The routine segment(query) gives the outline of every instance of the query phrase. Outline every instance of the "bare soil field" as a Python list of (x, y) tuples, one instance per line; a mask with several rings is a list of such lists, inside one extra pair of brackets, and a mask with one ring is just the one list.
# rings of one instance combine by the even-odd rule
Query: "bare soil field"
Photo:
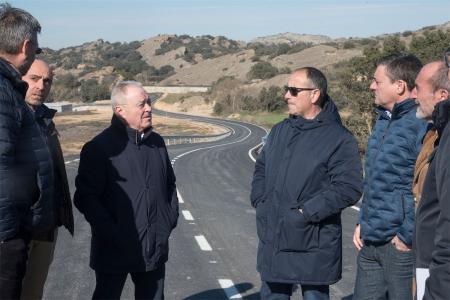
[[(112, 114), (110, 106), (93, 106), (91, 110), (67, 113), (58, 113), (54, 120), (59, 134), (63, 152), (65, 156), (78, 154), (84, 144), (110, 125)], [(155, 131), (162, 135), (189, 135), (200, 134), (208, 135), (219, 134), (225, 132), (224, 128), (204, 123), (191, 121), (192, 120), (170, 118), (163, 116), (153, 115), (153, 126)]]
[(212, 116), (213, 112), (213, 107), (212, 103), (206, 104), (203, 96), (199, 95), (190, 96), (186, 97), (180, 101), (180, 99), (174, 103), (169, 103), (164, 100), (167, 95), (162, 96), (159, 101), (154, 104), (154, 107), (158, 109), (171, 112), (182, 113), (199, 116), (204, 116), (208, 117)]

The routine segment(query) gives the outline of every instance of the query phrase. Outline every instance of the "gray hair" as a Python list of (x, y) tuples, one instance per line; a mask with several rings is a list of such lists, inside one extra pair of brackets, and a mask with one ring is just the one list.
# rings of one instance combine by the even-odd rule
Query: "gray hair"
[(117, 105), (126, 104), (127, 102), (127, 90), (129, 86), (133, 86), (141, 88), (143, 88), (142, 84), (140, 82), (134, 81), (121, 81), (117, 83), (116, 83), (112, 90), (111, 95), (111, 103), (113, 110), (114, 110)]
[(433, 93), (440, 89), (443, 89), (450, 93), (450, 81), (448, 77), (449, 68), (447, 66), (443, 61), (435, 61), (439, 63), (439, 66), (431, 77), (429, 81), (431, 85)]
[(12, 7), (10, 4), (5, 2), (0, 4), (0, 53), (13, 54), (17, 54), (20, 50), (21, 45), (26, 39), (31, 40), (36, 34), (41, 32), (41, 27), (38, 21), (29, 13), (21, 9)]

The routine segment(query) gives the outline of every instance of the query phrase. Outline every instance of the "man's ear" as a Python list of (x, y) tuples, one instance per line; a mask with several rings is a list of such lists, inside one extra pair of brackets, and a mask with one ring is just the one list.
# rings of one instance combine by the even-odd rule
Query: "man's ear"
[(401, 80), (397, 80), (397, 87), (396, 91), (398, 95), (402, 95), (406, 92), (407, 92), (408, 88), (407, 90), (407, 85), (405, 81)]
[(443, 89), (438, 90), (440, 91), (437, 91), (439, 94), (438, 93), (440, 100), (445, 100), (449, 98), (450, 94), (447, 90)]
[(319, 89), (314, 89), (316, 90), (311, 91), (311, 97), (310, 95), (311, 102), (312, 104), (316, 104), (318, 101), (320, 97), (321, 92), (320, 91)]
[(19, 48), (19, 53), (24, 54), (28, 52), (27, 50), (32, 46), (32, 43), (30, 39), (25, 39), (21, 44)]
[(122, 106), (118, 105), (117, 104), (114, 108), (114, 112), (119, 115), (122, 116), (123, 112), (123, 110)]

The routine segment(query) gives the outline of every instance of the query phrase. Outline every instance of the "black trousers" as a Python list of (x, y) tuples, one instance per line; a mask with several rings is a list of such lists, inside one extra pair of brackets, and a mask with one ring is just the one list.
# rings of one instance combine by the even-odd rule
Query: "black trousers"
[[(129, 273), (135, 286), (135, 299), (147, 299), (164, 300), (164, 291), (165, 265), (155, 270), (147, 272), (143, 272)], [(120, 298), (128, 273), (106, 273), (96, 272), (96, 287), (92, 299), (96, 300), (115, 299), (120, 299)]]
[(0, 241), (0, 299), (20, 299), (22, 283), (25, 273), (28, 254), (28, 248), (29, 238), (27, 237), (18, 236), (18, 237), (4, 241)]

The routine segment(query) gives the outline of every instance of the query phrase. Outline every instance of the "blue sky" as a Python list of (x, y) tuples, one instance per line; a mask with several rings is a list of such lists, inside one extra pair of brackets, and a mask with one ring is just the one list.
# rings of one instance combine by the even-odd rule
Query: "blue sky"
[(287, 32), (328, 35), (333, 38), (340, 37), (367, 37), (380, 34), (399, 32), (418, 29), (425, 26), (440, 24), (450, 21), (450, 0), (426, 0), (420, 1), (406, 0), (295, 0), (122, 0), (8, 0), (11, 5), (25, 9), (34, 15), (40, 22), (43, 28), (40, 38), (40, 46), (56, 49), (69, 46), (73, 46), (101, 38), (110, 42), (142, 40), (162, 33), (198, 35), (208, 34), (215, 35), (223, 35), (229, 38), (248, 41), (256, 37)]

